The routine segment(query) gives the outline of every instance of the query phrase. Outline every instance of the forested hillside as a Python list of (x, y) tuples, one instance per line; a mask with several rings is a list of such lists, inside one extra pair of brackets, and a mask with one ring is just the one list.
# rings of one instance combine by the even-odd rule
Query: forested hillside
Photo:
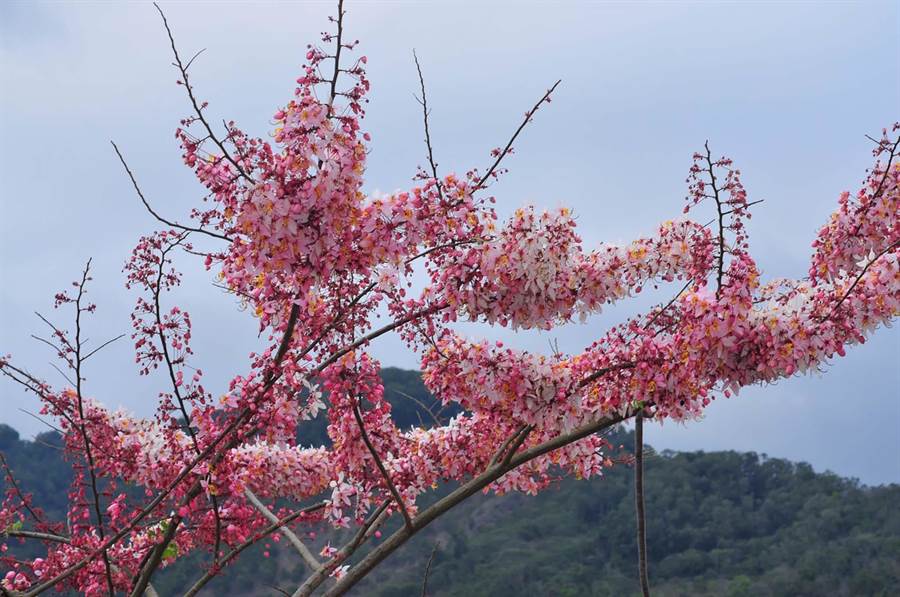
[[(657, 595), (893, 595), (900, 582), (900, 485), (869, 488), (831, 474), (815, 473), (809, 465), (733, 452), (651, 453), (646, 465), (646, 490), (651, 580)], [(537, 497), (478, 495), (428, 528), (363, 582), (353, 594), (391, 596), (421, 595), (424, 570), (434, 549), (434, 557), (428, 581), (428, 595), (628, 595), (637, 593), (631, 468), (617, 465), (602, 478), (585, 481), (565, 480)], [(22, 441), (13, 429), (0, 424), (0, 446), (21, 485), (52, 518), (63, 519), (69, 473), (55, 431), (42, 434), (34, 441)], [(251, 552), (230, 572), (207, 587), (207, 595), (278, 595), (278, 588), (292, 592), (303, 572), (292, 550), (272, 541)], [(386, 368), (383, 375), (397, 419), (403, 426), (454, 413), (439, 413), (415, 373)], [(198, 557), (187, 557), (161, 573), (153, 582), (162, 595), (175, 595), (197, 576)], [(304, 425), (299, 434), (305, 444), (327, 441), (322, 420)], [(610, 437), (614, 444), (631, 445), (631, 433), (620, 429)], [(339, 537), (323, 528), (313, 543), (318, 547)]]

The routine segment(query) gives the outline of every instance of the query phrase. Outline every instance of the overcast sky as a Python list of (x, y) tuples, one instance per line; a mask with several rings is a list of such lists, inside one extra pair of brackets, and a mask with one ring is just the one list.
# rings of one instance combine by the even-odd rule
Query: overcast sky
[[(433, 141), (442, 172), (488, 165), (490, 148), (504, 144), (526, 110), (557, 79), (563, 79), (551, 105), (542, 110), (517, 144), (508, 175), (494, 189), (502, 216), (523, 204), (574, 207), (586, 246), (602, 241), (626, 242), (681, 214), (691, 156), (708, 138), (714, 151), (734, 157), (752, 200), (764, 199), (751, 220), (751, 248), (765, 277), (801, 277), (807, 272), (811, 241), (844, 190), (856, 191), (872, 159), (867, 139), (900, 117), (900, 5), (896, 2), (695, 2), (571, 3), (349, 2), (346, 29), (368, 57), (372, 92), (364, 127), (372, 133), (366, 191), (406, 189), (424, 153), (412, 49), (418, 51), (428, 85)], [(142, 3), (4, 3), (0, 10), (0, 350), (55, 383), (62, 380), (48, 364), (53, 355), (28, 335), (45, 333), (35, 309), (66, 325), (69, 313), (52, 311), (52, 295), (76, 278), (88, 257), (95, 259), (91, 296), (100, 307), (87, 332), (95, 344), (130, 329), (129, 315), (136, 296), (123, 288), (122, 265), (138, 236), (156, 227), (137, 200), (108, 142), (116, 139), (157, 210), (182, 221), (203, 192), (183, 164), (172, 132), (189, 108), (172, 68), (167, 39), (153, 5)], [(878, 330), (871, 340), (828, 366), (825, 376), (803, 376), (715, 402), (701, 422), (650, 428), (647, 440), (658, 448), (751, 450), (810, 463), (869, 483), (900, 482), (900, 334), (896, 328)], [(184, 55), (207, 48), (192, 68), (192, 80), (216, 121), (231, 117), (250, 133), (266, 135), (275, 109), (289, 99), (307, 46), (324, 28), (333, 3), (162, 3)], [(212, 278), (189, 257), (178, 262), (192, 281), (167, 299), (193, 313), (196, 359), (213, 391), (219, 392), (257, 346), (255, 319), (239, 311), (233, 299), (208, 286)], [(107, 404), (150, 415), (163, 377), (138, 378), (129, 341), (121, 341), (88, 361), (87, 391)], [(501, 338), (524, 348), (545, 351), (553, 338), (565, 352), (581, 350), (613, 323), (672, 296), (669, 287), (579, 324), (548, 333), (513, 334), (467, 325), (464, 333)], [(29, 436), (46, 428), (19, 409), (38, 411), (36, 400), (5, 380), (0, 381), (0, 418)], [(383, 364), (415, 368), (418, 361), (393, 337), (372, 347)]]

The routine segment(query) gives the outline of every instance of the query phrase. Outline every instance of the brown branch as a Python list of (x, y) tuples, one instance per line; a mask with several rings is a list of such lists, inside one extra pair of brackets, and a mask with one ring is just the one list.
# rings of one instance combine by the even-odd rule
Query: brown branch
[[(192, 87), (190, 83), (187, 69), (190, 64), (184, 65), (177, 50), (173, 34), (165, 16), (165, 15), (156, 2), (152, 3), (159, 13), (161, 17), (169, 39), (171, 47), (175, 60), (174, 66), (180, 71), (183, 83), (198, 120), (202, 123), (206, 130), (208, 135), (223, 153), (223, 157), (234, 166), (238, 173), (250, 183), (255, 183), (252, 177), (248, 175), (238, 162), (234, 160), (225, 147), (222, 141), (216, 136), (207, 120), (203, 115), (202, 108), (194, 95)], [(199, 55), (199, 51), (191, 60), (191, 62)]]
[[(168, 520), (166, 529), (161, 540), (150, 551), (146, 560), (142, 566), (139, 574), (130, 593), (130, 597), (137, 597), (143, 594), (145, 589), (149, 585), (151, 577), (162, 561), (166, 549), (174, 539), (183, 517), (178, 514), (173, 514)], [(185, 499), (186, 503), (193, 499), (199, 491), (190, 491)]]
[[(887, 179), (890, 174), (890, 169), (894, 159), (897, 155), (898, 146), (900, 146), (900, 135), (890, 148), (888, 161), (882, 177), (878, 186), (872, 196), (872, 200), (865, 208), (861, 207), (858, 212), (868, 211), (868, 209), (872, 204), (882, 193)], [(886, 139), (878, 142), (879, 147), (884, 148), (889, 143)], [(857, 235), (862, 226), (862, 221), (860, 221), (857, 226), (853, 234)]]
[(391, 493), (401, 512), (407, 527), (412, 528), (412, 520), (400, 493), (397, 490), (368, 435), (360, 412), (359, 405), (354, 405), (353, 412), (361, 433), (361, 437), (373, 458)]
[(85, 361), (93, 355), (100, 351), (100, 350), (122, 338), (127, 334), (123, 333), (105, 342), (96, 348), (86, 355), (83, 359)]
[[(84, 269), (81, 281), (78, 286), (78, 293), (75, 300), (76, 315), (75, 319), (76, 331), (74, 348), (75, 352), (74, 372), (76, 384), (77, 408), (79, 417), (78, 428), (83, 439), (93, 500), (94, 510), (97, 520), (97, 531), (101, 543), (105, 537), (105, 530), (98, 486), (96, 469), (86, 425), (83, 404), (82, 383), (83, 379), (81, 371), (82, 363), (81, 317), (82, 311), (81, 302), (84, 296), (86, 284), (89, 278), (91, 259), (89, 259)], [(101, 554), (105, 569), (107, 586), (110, 596), (115, 594), (111, 565), (107, 550), (103, 548)]]
[(650, 328), (676, 301), (690, 286), (693, 280), (688, 280), (675, 296), (664, 306), (660, 310), (654, 314), (644, 327), (645, 330)]
[(510, 462), (512, 458), (536, 426), (532, 425), (526, 425), (517, 435), (510, 444), (507, 452), (502, 461), (501, 466), (507, 466)]
[(424, 528), (440, 516), (466, 499), (485, 488), (508, 472), (534, 459), (624, 421), (635, 413), (624, 415), (615, 414), (602, 418), (520, 452), (512, 457), (507, 464), (489, 468), (417, 515), (412, 521), (412, 527), (403, 526), (371, 551), (326, 593), (326, 597), (335, 597), (345, 593), (382, 561), (402, 545), (416, 533)]
[[(318, 570), (322, 565), (309, 550), (307, 547), (290, 528), (282, 524), (277, 530), (288, 539), (310, 568), (314, 571)], [(249, 489), (244, 490), (245, 495), (253, 506), (271, 523), (279, 523), (279, 518)]]
[(291, 597), (308, 597), (327, 579), (334, 567), (348, 559), (359, 547), (378, 527), (385, 520), (390, 500), (385, 500), (376, 509), (354, 535), (337, 553), (333, 558), (324, 564), (322, 568), (309, 577), (297, 588)]
[(595, 381), (606, 374), (611, 372), (631, 369), (635, 367), (637, 363), (631, 362), (624, 363), (613, 365), (599, 369), (579, 382), (576, 387), (581, 388)]
[[(247, 407), (198, 455), (154, 501), (157, 504), (176, 487), (178, 483), (204, 459), (212, 453), (216, 446), (241, 425), (252, 417), (254, 410)], [(267, 374), (262, 388), (256, 396), (254, 402), (263, 396), (275, 384), (282, 374), (279, 367), (288, 349), (300, 309), (294, 304), (281, 342), (272, 364)], [(132, 597), (138, 594), (142, 587), (146, 587), (154, 571), (159, 565), (162, 559), (162, 555), (171, 538), (165, 538), (155, 546), (138, 579), (132, 593)], [(202, 491), (201, 484), (197, 480), (182, 501), (186, 505)], [(173, 513), (166, 533), (172, 535), (182, 519), (179, 515)], [(229, 441), (224, 450), (228, 450), (237, 444), (239, 436)], [(139, 513), (140, 519), (151, 511), (149, 506)], [(58, 576), (75, 572), (71, 567)], [(87, 564), (84, 560), (78, 566)]]
[[(71, 539), (65, 536), (49, 533), (39, 532), (27, 530), (21, 530), (17, 531), (6, 531), (1, 534), (6, 536), (27, 539), (34, 539), (42, 541), (67, 544), (71, 544)], [(148, 585), (143, 597), (158, 597), (158, 593), (152, 585)], [(115, 564), (111, 564), (113, 570), (120, 571)]]
[[(259, 533), (247, 539), (233, 549), (220, 560), (218, 564), (219, 568), (227, 564), (245, 550), (273, 532), (286, 525), (302, 515), (321, 509), (325, 506), (324, 501), (294, 512), (274, 522)], [(192, 597), (198, 593), (218, 572), (217, 567), (209, 570), (189, 588), (183, 597)]]
[[(33, 418), (47, 426), (61, 435), (64, 435), (63, 431), (49, 422), (35, 414), (27, 410), (22, 408), (18, 408), (19, 411)], [(53, 447), (58, 447), (57, 445)]]
[(416, 98), (422, 107), (423, 111), (423, 115), (425, 138), (429, 164), (431, 168), (432, 177), (435, 181), (438, 189), (439, 198), (443, 200), (442, 189), (442, 185), (438, 179), (437, 166), (434, 157), (429, 125), (427, 99), (423, 74), (416, 52), (413, 50), (414, 60), (419, 78), (421, 93), (421, 99)]
[(719, 233), (718, 238), (719, 250), (717, 258), (717, 284), (716, 297), (719, 298), (724, 272), (725, 236), (724, 215), (720, 194), (714, 170), (714, 166), (711, 157), (711, 152), (707, 141), (704, 146), (706, 150), (706, 154), (705, 159), (707, 163), (710, 176), (710, 182), (718, 214), (718, 223)]
[(118, 157), (131, 181), (133, 186), (141, 201), (150, 214), (160, 222), (168, 226), (188, 232), (195, 232), (204, 234), (215, 238), (232, 242), (232, 239), (219, 233), (212, 232), (201, 227), (193, 227), (184, 225), (167, 219), (158, 214), (149, 203), (139, 186), (134, 175), (115, 142), (110, 141)]
[(14, 491), (25, 508), (36, 522), (40, 524), (43, 522), (35, 510), (33, 510), (25, 496), (16, 482), (15, 477), (4, 456), (3, 452), (0, 452), (0, 463)]
[(319, 373), (346, 354), (378, 337), (419, 318), (427, 315), (435, 313), (449, 306), (446, 302), (438, 304), (415, 311), (362, 337), (343, 348), (333, 353), (312, 371), (315, 374)]
[(635, 487), (635, 501), (636, 509), (639, 574), (643, 597), (650, 597), (647, 561), (646, 524), (643, 479), (643, 416), (642, 411), (638, 411), (635, 417), (635, 475), (634, 479)]
[(409, 394), (394, 388), (389, 388), (394, 392), (399, 395), (412, 401), (419, 406), (428, 413), (435, 425), (439, 426), (443, 424), (441, 422), (429, 407), (425, 405), (422, 401)]
[[(512, 456), (499, 464), (495, 464), (506, 445), (519, 439), (523, 442), (530, 431), (529, 426), (523, 426), (501, 446), (489, 465), (482, 473), (456, 489), (447, 496), (420, 513), (413, 519), (411, 527), (403, 526), (386, 540), (370, 552), (339, 581), (325, 596), (334, 597), (344, 594), (377, 565), (402, 545), (417, 532), (466, 499), (485, 488), (508, 472), (530, 461), (581, 439), (610, 428), (634, 415), (634, 411), (630, 413), (609, 415), (517, 453), (513, 452)], [(591, 378), (596, 379), (601, 375), (617, 369), (610, 366)], [(293, 597), (307, 597), (318, 584), (304, 593), (297, 592)], [(577, 388), (584, 387), (582, 382)]]
[(866, 265), (856, 277), (850, 287), (832, 308), (828, 314), (820, 319), (820, 322), (831, 318), (831, 317), (835, 312), (847, 299), (872, 265), (881, 257), (900, 245), (900, 240), (897, 240), (880, 252), (870, 261)]
[(556, 81), (553, 85), (531, 109), (525, 114), (525, 118), (516, 130), (504, 148), (497, 157), (495, 161), (484, 175), (472, 190), (473, 193), (483, 187), (487, 181), (492, 175), (503, 159), (509, 152), (515, 140), (531, 119), (536, 112), (544, 102), (549, 101), (550, 96), (557, 86), (561, 83), (561, 79)]
[(428, 559), (423, 577), (423, 580), (421, 596), (423, 597), (427, 597), (427, 588), (428, 578), (433, 561), (437, 550), (438, 544), (436, 543), (433, 547), (429, 559)]
[[(15, 382), (23, 386), (27, 391), (31, 391), (43, 400), (50, 402), (56, 409), (55, 414), (63, 418), (72, 425), (73, 429), (79, 425), (73, 420), (69, 414), (60, 408), (49, 399), (52, 397), (43, 390), (49, 386), (26, 371), (15, 366), (6, 361), (0, 367), (0, 372)], [(49, 363), (67, 379), (74, 388), (75, 384), (54, 364)], [(11, 374), (9, 370), (13, 370)]]
[[(33, 597), (51, 588), (83, 568), (103, 551), (117, 542), (126, 535), (142, 520), (157, 508), (162, 501), (189, 475), (198, 464), (212, 454), (219, 444), (249, 418), (251, 413), (250, 409), (245, 409), (198, 455), (180, 471), (178, 475), (161, 491), (121, 529), (85, 557), (66, 568), (56, 575), (25, 593), (22, 597)], [(200, 492), (200, 482), (196, 482), (186, 497), (192, 499)]]
[[(760, 199), (750, 202), (746, 203), (744, 207), (748, 208), (755, 205), (765, 202), (765, 199)], [(703, 226), (705, 228), (709, 226), (715, 222), (717, 218), (714, 218), (705, 223)], [(734, 208), (729, 210), (722, 211), (722, 215), (728, 215), (735, 212)]]
[(55, 363), (49, 362), (50, 366), (54, 368), (70, 385), (74, 387), (75, 384), (73, 380), (58, 367)]
[(328, 113), (329, 117), (332, 115), (333, 105), (337, 92), (336, 88), (339, 75), (341, 71), (340, 66), (340, 58), (342, 50), (343, 22), (344, 11), (343, 10), (343, 0), (338, 0), (338, 14), (336, 22), (337, 27), (336, 44), (336, 49), (334, 59), (334, 66), (332, 78), (330, 80), (330, 93), (328, 105)]
[(71, 542), (69, 538), (60, 535), (48, 533), (25, 530), (9, 530), (1, 532), (4, 536), (28, 539), (34, 539), (44, 541), (69, 544)]
[[(155, 321), (163, 356), (178, 406), (185, 422), (185, 427), (194, 447), (195, 452), (199, 455), (200, 449), (197, 437), (192, 426), (190, 414), (188, 413), (184, 398), (181, 394), (176, 375), (174, 364), (168, 348), (168, 344), (164, 329), (160, 297), (167, 255), (171, 250), (180, 245), (188, 233), (184, 233), (161, 251), (156, 282), (153, 288), (154, 310)], [(218, 501), (215, 495), (210, 495), (215, 521), (215, 541), (213, 551), (214, 562), (219, 556), (222, 524), (218, 506)]]

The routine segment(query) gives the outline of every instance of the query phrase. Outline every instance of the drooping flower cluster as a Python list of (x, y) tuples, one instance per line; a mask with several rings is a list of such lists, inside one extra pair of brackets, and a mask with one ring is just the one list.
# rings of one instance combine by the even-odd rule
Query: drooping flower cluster
[[(149, 561), (164, 565), (195, 549), (214, 552), (216, 573), (247, 545), (280, 527), (271, 518), (290, 517), (290, 525), (360, 525), (359, 542), (322, 550), (324, 571), (337, 577), (347, 573), (347, 557), (366, 540), (372, 540), (385, 517), (398, 515), (410, 522), (422, 514), (419, 496), (442, 483), (481, 483), (476, 488), (536, 493), (560, 476), (593, 477), (614, 463), (613, 449), (596, 431), (641, 411), (658, 419), (697, 417), (716, 395), (817, 367), (900, 314), (900, 177), (895, 126), (878, 144), (876, 164), (858, 195), (842, 194), (838, 209), (816, 237), (809, 279), (762, 282), (750, 253), (745, 224), (751, 202), (730, 160), (699, 152), (689, 173), (689, 209), (704, 201), (715, 202), (714, 228), (685, 220), (664, 222), (654, 234), (625, 245), (584, 249), (568, 209), (544, 212), (525, 206), (501, 227), (474, 169), (464, 176), (418, 177), (418, 187), (384, 196), (366, 196), (362, 190), (369, 136), (360, 129), (368, 83), (363, 57), (347, 68), (337, 61), (357, 45), (327, 34), (335, 53), (311, 46), (293, 98), (275, 113), (271, 139), (250, 137), (228, 122), (224, 139), (216, 137), (200, 105), (176, 132), (186, 162), (209, 192), (210, 203), (193, 210), (199, 226), (142, 237), (125, 268), (128, 286), (141, 293), (133, 315), (136, 362), (144, 376), (160, 368), (166, 382), (156, 419), (144, 420), (102, 407), (79, 387), (56, 390), (1, 358), (0, 369), (40, 396), (46, 413), (59, 418), (76, 471), (66, 535), (47, 543), (47, 555), (24, 563), (8, 558), (11, 570), (0, 582), (7, 591), (56, 586), (93, 594), (130, 589)], [(164, 304), (181, 279), (173, 266), (174, 250), (204, 231), (225, 245), (206, 253), (206, 266), (256, 315), (269, 343), (216, 401), (210, 399), (193, 370), (187, 378), (192, 322), (186, 311)], [(461, 319), (521, 328), (554, 328), (637, 293), (649, 282), (683, 280), (685, 289), (669, 303), (614, 327), (579, 354), (540, 355), (460, 336), (451, 325)], [(422, 353), (423, 380), (436, 397), (462, 411), (450, 420), (401, 430), (396, 423), (368, 343), (392, 331)], [(0, 510), (0, 524), (11, 538), (25, 524), (60, 534), (62, 529), (27, 519), (27, 495), (8, 494)], [(301, 421), (327, 416), (330, 445), (312, 447), (296, 429)], [(56, 329), (60, 358), (75, 371), (83, 362), (79, 341)], [(415, 297), (404, 283), (420, 264), (429, 282)], [(147, 500), (137, 500), (116, 488), (123, 482), (144, 488)], [(270, 502), (275, 512), (262, 513), (249, 496)], [(302, 513), (288, 507), (279, 499), (308, 506)], [(76, 300), (60, 293), (58, 305)], [(182, 82), (195, 99), (184, 69)]]

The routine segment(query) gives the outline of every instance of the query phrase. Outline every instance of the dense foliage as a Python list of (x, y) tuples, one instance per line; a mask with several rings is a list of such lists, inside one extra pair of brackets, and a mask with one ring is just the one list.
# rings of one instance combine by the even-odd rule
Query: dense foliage
[[(656, 595), (887, 595), (900, 581), (900, 485), (866, 488), (855, 481), (815, 472), (809, 466), (753, 454), (665, 452), (648, 457), (646, 487), (650, 535), (650, 563)], [(428, 583), (430, 596), (522, 594), (557, 595), (628, 595), (636, 593), (633, 497), (630, 466), (612, 467), (602, 479), (579, 482), (564, 480), (539, 496), (478, 496), (438, 521), (363, 582), (354, 594), (399, 597), (420, 594), (424, 571), (433, 548), (437, 545)], [(24, 488), (35, 493), (35, 502), (51, 516), (64, 516), (70, 468), (63, 460), (57, 433), (43, 433), (33, 441), (22, 441), (10, 427), (0, 425), (0, 447)], [(274, 595), (274, 586), (288, 587), (303, 577), (303, 567), (289, 548), (270, 542), (239, 561), (227, 575), (210, 583), (206, 595)], [(417, 373), (387, 368), (381, 372), (396, 419), (412, 426), (437, 404), (422, 385)], [(185, 590), (197, 563), (194, 556), (163, 571), (155, 584), (163, 595)], [(324, 426), (309, 425), (300, 440), (313, 444), (325, 438)], [(619, 429), (607, 435), (612, 444), (631, 446), (632, 433)], [(321, 545), (338, 537), (325, 528), (313, 543)]]

